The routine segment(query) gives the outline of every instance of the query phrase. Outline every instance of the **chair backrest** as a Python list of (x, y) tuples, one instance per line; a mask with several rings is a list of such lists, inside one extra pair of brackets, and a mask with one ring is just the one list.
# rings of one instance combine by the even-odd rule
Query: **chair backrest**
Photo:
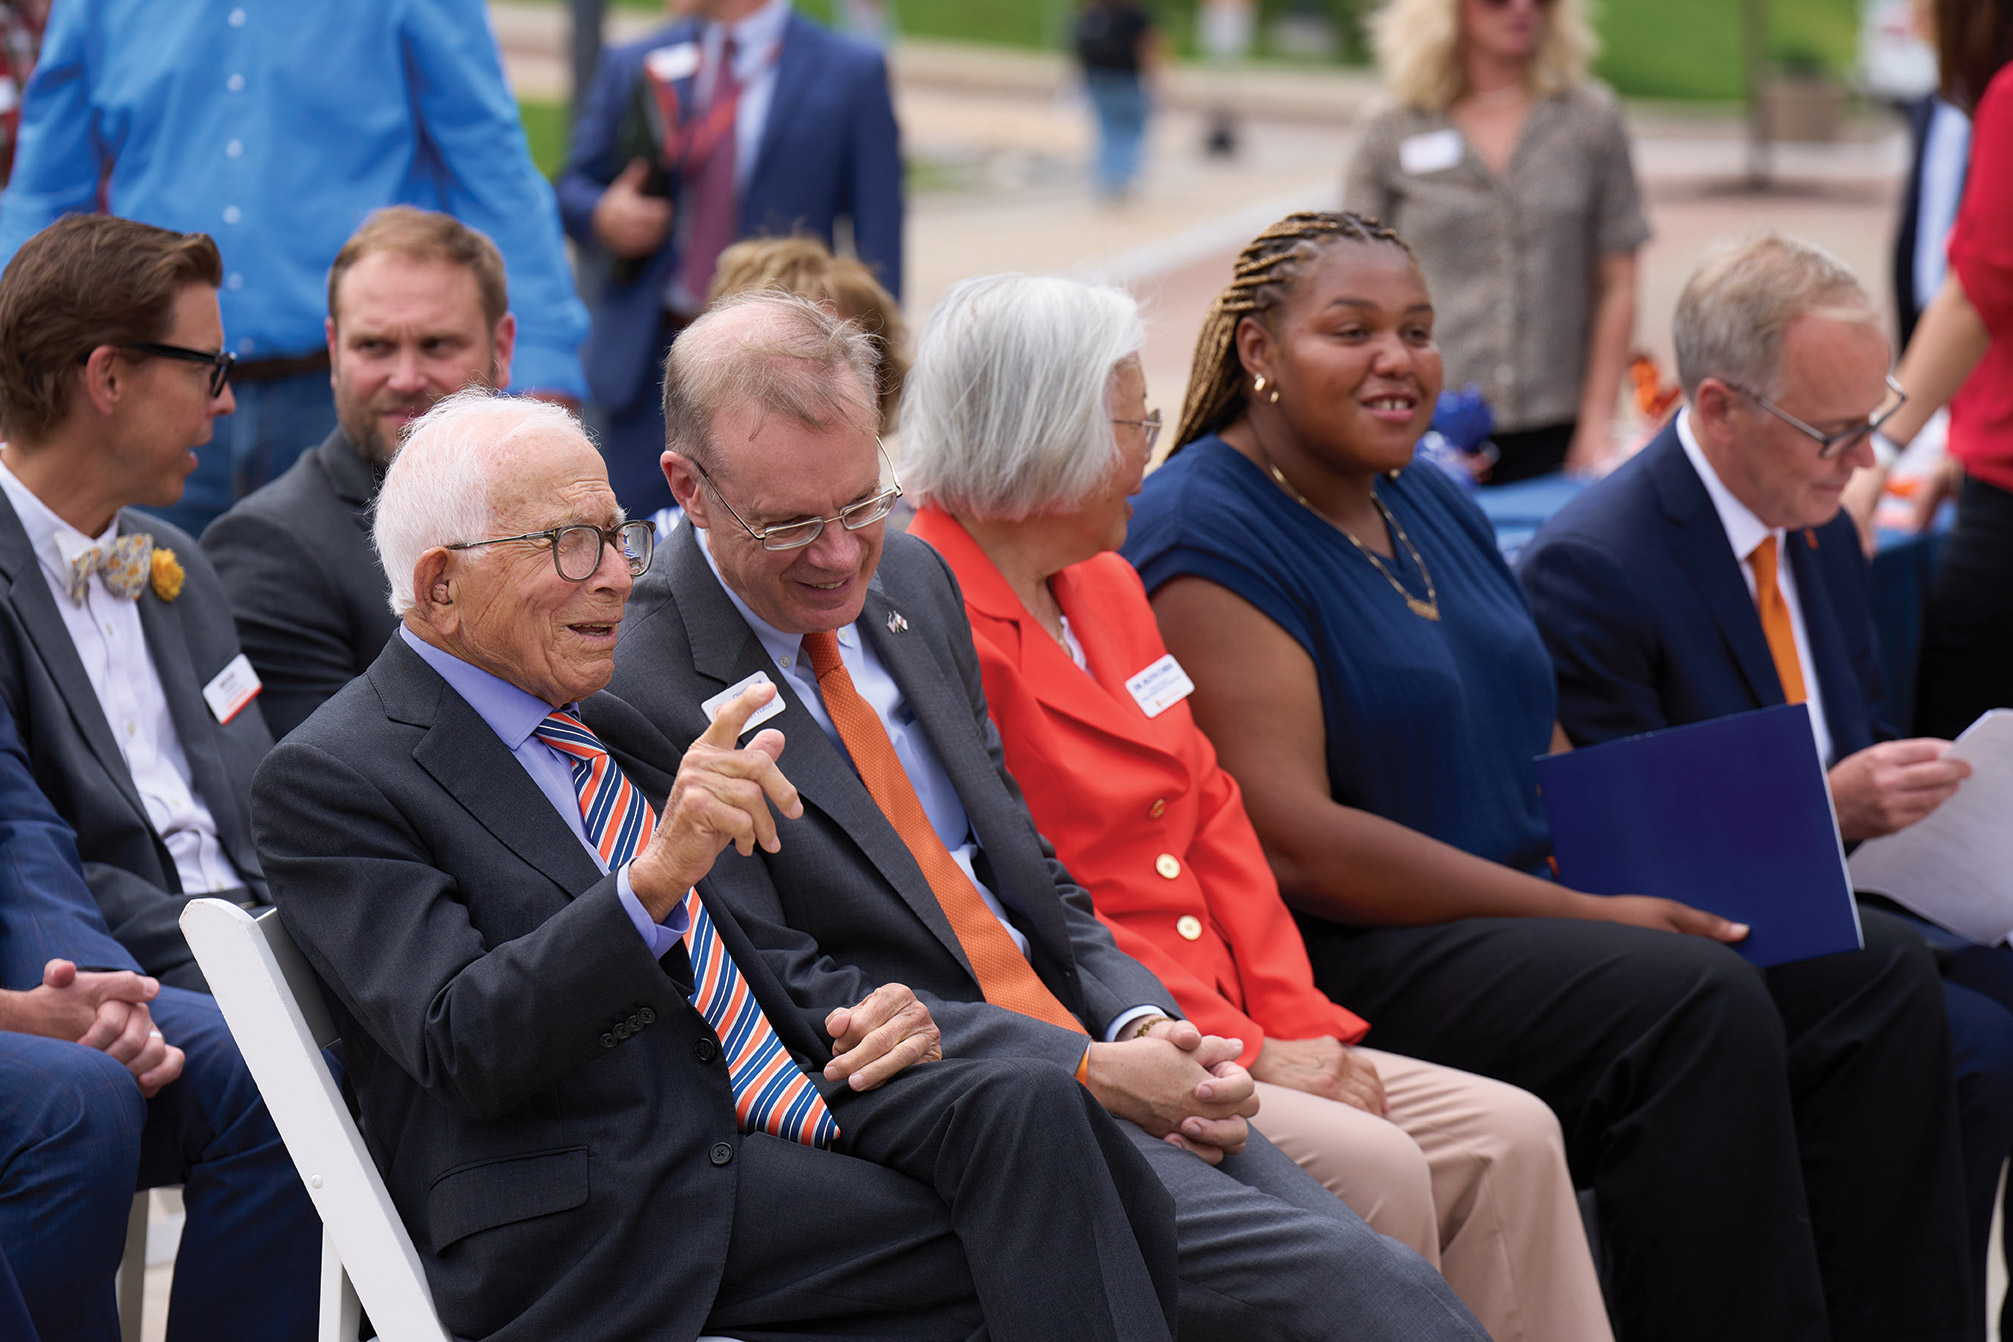
[(419, 1257), (319, 1049), (337, 1038), (320, 993), (320, 983), (271, 910), (256, 919), (232, 902), (207, 898), (190, 901), (181, 917), (182, 928), (282, 1138), (295, 1163), (357, 1297), (385, 1342), (450, 1342), (434, 1308)]

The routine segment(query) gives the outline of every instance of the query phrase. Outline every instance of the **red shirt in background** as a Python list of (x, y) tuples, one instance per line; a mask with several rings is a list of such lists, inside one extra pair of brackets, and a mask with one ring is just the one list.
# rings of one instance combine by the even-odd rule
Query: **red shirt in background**
[(1950, 403), (1949, 450), (1973, 477), (2013, 493), (2013, 63), (1996, 73), (1976, 107), (1967, 184), (1948, 248), (1951, 267), (1992, 338), (1988, 350)]

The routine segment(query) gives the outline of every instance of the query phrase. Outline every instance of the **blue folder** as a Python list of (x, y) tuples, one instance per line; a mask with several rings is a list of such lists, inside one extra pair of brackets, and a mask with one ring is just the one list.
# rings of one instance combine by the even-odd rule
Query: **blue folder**
[(1825, 777), (1804, 705), (1781, 705), (1538, 758), (1537, 771), (1563, 885), (1592, 894), (1643, 894), (1676, 900), (1750, 926), (1750, 936), (1733, 947), (1756, 965), (1765, 966), (1860, 948), (1863, 940)]

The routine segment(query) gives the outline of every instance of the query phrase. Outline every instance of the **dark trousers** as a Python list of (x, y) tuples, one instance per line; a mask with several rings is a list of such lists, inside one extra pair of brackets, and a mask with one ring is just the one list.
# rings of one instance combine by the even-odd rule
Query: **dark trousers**
[(1111, 1342), (1165, 1342), (1173, 1336), (1178, 1295), (1174, 1203), (1124, 1131), (1067, 1072), (1050, 1064), (1004, 1060), (949, 1060), (913, 1068), (877, 1091), (836, 1097), (833, 1111), (843, 1130), (838, 1154), (757, 1136), (741, 1143), (736, 1212), (725, 1273), (706, 1327), (750, 1342), (803, 1335), (930, 1339), (1107, 1339)]
[(2013, 494), (1967, 475), (1959, 494), (1956, 524), (1938, 562), (1924, 616), (1924, 642), (1917, 687), (1916, 728), (1921, 734), (1952, 739), (1984, 712), (1996, 707), (2013, 707)]
[(1563, 468), (1577, 425), (1575, 420), (1523, 430), (1494, 433), (1490, 439), (1499, 454), (1484, 483), (1490, 485), (1508, 484), (1555, 472)]
[(1771, 1342), (1885, 1342), (1966, 1336), (1968, 1272), (1949, 1043), (1937, 970), (1920, 937), (1896, 918), (1865, 912), (1866, 950), (1762, 970), (1708, 940), (1606, 923), (1539, 919), (1475, 919), (1434, 927), (1356, 930), (1302, 918), (1318, 984), (1374, 1023), (1367, 1043), (1518, 1084), (1547, 1100), (1560, 1118), (1576, 1183), (1593, 1187), (1610, 1263), (1613, 1308), (1622, 1342), (1670, 1339)]

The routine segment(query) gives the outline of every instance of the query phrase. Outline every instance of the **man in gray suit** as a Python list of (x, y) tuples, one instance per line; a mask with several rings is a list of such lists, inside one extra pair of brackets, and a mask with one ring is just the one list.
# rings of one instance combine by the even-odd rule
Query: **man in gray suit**
[(649, 523), (624, 523), (600, 455), (564, 409), (470, 391), (448, 399), (421, 420), (387, 476), (374, 525), (403, 624), (377, 660), (271, 753), (254, 786), (255, 824), (285, 923), (328, 989), (373, 1154), (419, 1250), (441, 1319), (455, 1335), (490, 1339), (847, 1336), (951, 1342), (984, 1333), (1001, 1342), (1170, 1342), (1175, 1295), (1172, 1206), (1117, 1124), (1063, 1071), (940, 1057), (937, 1028), (912, 991), (888, 983), (832, 1012), (797, 1005), (700, 881), (725, 846), (774, 846), (770, 805), (798, 812), (773, 730), (736, 749), (739, 730), (768, 695), (743, 694), (678, 762), (661, 824), (579, 718), (607, 681), (626, 596), (651, 559)]
[(1416, 1254), (1377, 1235), (1244, 1122), (1256, 1109), (1250, 1077), (1233, 1062), (1242, 1044), (1200, 1035), (1149, 971), (1120, 951), (1034, 826), (1002, 761), (957, 585), (935, 552), (883, 525), (899, 489), (877, 444), (872, 342), (810, 302), (770, 292), (728, 302), (689, 327), (669, 355), (665, 389), (668, 482), (692, 522), (668, 539), (664, 564), (638, 584), (617, 650), (613, 692), (589, 707), (590, 720), (648, 794), (664, 795), (686, 743), (709, 731), (708, 709), (754, 682), (778, 686), (787, 768), (802, 809), (775, 822), (776, 844), (720, 859), (703, 888), (733, 914), (799, 1003), (814, 1010), (845, 1005), (889, 981), (911, 985), (934, 1014), (948, 1057), (1009, 1059), (1075, 1076), (1120, 1124), (1174, 1199), (1181, 1256), (1182, 1338), (1481, 1338), (1481, 1328)]
[(234, 410), (216, 292), (223, 270), (211, 239), (105, 216), (70, 216), (29, 239), (0, 278), (0, 418), (7, 430), (0, 466), (0, 693), (20, 726), (38, 784), (75, 831), (88, 882), (112, 932), (148, 974), (176, 987), (206, 990), (177, 923), (186, 899), (211, 893), (249, 904), (265, 902), (267, 887), (248, 827), (251, 775), (272, 741), (253, 702), (259, 682), (239, 650), (224, 592), (190, 536), (132, 507), (174, 504), (216, 417)]
[(486, 236), (444, 213), (398, 205), (375, 211), (344, 245), (330, 268), (325, 326), (338, 426), (319, 446), (301, 455), (284, 474), (241, 500), (206, 528), (201, 543), (229, 594), (241, 643), (264, 685), (259, 704), (272, 735), (282, 738), (375, 658), (397, 625), (388, 605), (389, 586), (369, 539), (370, 505), (407, 425), (444, 397), (466, 386), (499, 387), (508, 384), (516, 333), (501, 253)]

